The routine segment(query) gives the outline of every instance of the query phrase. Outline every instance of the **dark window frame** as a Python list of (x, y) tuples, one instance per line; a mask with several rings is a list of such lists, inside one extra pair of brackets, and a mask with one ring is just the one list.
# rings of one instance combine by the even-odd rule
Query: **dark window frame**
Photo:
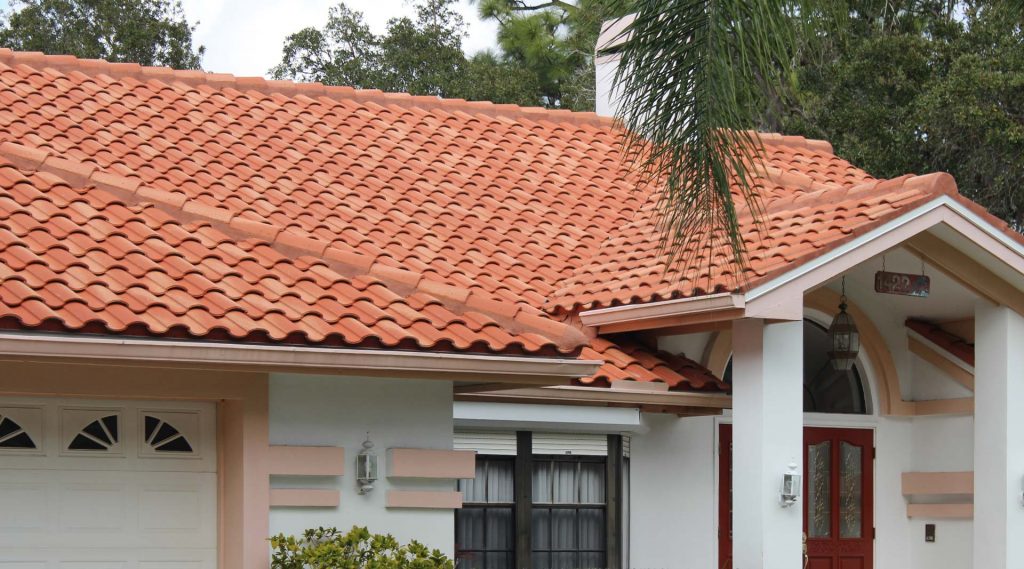
[[(531, 514), (536, 510), (547, 510), (550, 514), (554, 510), (573, 510), (576, 515), (574, 524), (575, 530), (575, 547), (567, 549), (555, 549), (553, 545), (555, 541), (555, 525), (553, 516), (549, 517), (547, 548), (531, 547), (531, 556), (538, 554), (546, 554), (550, 557), (556, 554), (575, 554), (577, 560), (585, 554), (599, 554), (603, 559), (601, 565), (607, 567), (608, 549), (607, 527), (609, 523), (608, 514), (608, 499), (607, 478), (608, 456), (578, 455), (533, 455), (534, 467), (539, 463), (547, 463), (551, 465), (550, 479), (552, 486), (550, 493), (553, 500), (555, 483), (554, 470), (556, 463), (568, 463), (576, 466), (576, 496), (573, 502), (541, 502), (533, 500)], [(584, 502), (581, 495), (582, 489), (581, 476), (584, 464), (597, 464), (603, 466), (604, 482), (604, 502)], [(597, 511), (601, 512), (602, 524), (601, 537), (602, 547), (598, 549), (583, 548), (581, 514), (582, 510)]]
[[(513, 521), (513, 532), (515, 527), (515, 501), (508, 502), (488, 501), (480, 502), (464, 501), (461, 509), (472, 510), (481, 510), (483, 522), (481, 543), (484, 548), (467, 548), (456, 543), (456, 559), (460, 559), (466, 556), (475, 556), (482, 555), (486, 561), (487, 554), (498, 553), (503, 553), (508, 555), (510, 559), (515, 560), (515, 545), (514, 532), (509, 540), (510, 546), (506, 549), (494, 549), (488, 548), (488, 529), (487, 518), (489, 510), (508, 510)], [(504, 455), (478, 455), (477, 460), (486, 460), (488, 466), (492, 463), (503, 462), (514, 463), (516, 457)], [(459, 512), (456, 510), (456, 532), (459, 526), (458, 521)]]
[[(513, 536), (512, 566), (516, 569), (533, 569), (533, 555), (532, 514), (535, 507), (546, 509), (572, 509), (577, 511), (577, 517), (580, 509), (602, 510), (604, 515), (604, 546), (602, 550), (580, 549), (580, 522), (576, 522), (576, 550), (554, 550), (549, 547), (540, 553), (600, 553), (604, 555), (604, 566), (608, 569), (621, 569), (623, 545), (623, 487), (625, 460), (623, 454), (623, 441), (621, 435), (608, 435), (608, 452), (606, 456), (581, 455), (533, 455), (531, 431), (517, 431), (517, 455), (479, 455), (477, 459), (513, 461), (513, 503), (479, 502), (464, 502), (463, 509), (484, 509), (484, 549), (468, 549), (457, 546), (456, 553), (457, 560), (465, 554), (485, 554), (489, 552), (503, 552), (507, 550), (489, 550), (486, 546), (486, 508), (511, 508), (513, 519)], [(575, 503), (533, 502), (533, 464), (538, 460), (542, 461), (604, 464), (604, 503), (582, 503), (578, 494)], [(458, 531), (458, 512), (456, 512), (456, 534)]]

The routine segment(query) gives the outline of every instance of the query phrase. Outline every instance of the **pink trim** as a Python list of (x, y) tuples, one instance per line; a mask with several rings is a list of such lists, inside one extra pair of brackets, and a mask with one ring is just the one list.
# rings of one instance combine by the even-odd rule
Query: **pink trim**
[(904, 472), (902, 476), (902, 495), (947, 495), (951, 494), (974, 495), (974, 472)]
[(268, 467), (270, 475), (319, 476), (344, 476), (344, 449), (339, 447), (313, 446), (275, 446), (269, 448)]
[(911, 518), (957, 519), (972, 519), (974, 514), (974, 508), (973, 504), (907, 504), (907, 516)]
[(316, 507), (335, 508), (340, 505), (340, 491), (324, 489), (270, 489), (269, 507)]
[(457, 509), (462, 507), (463, 496), (461, 492), (431, 491), (414, 491), (388, 490), (386, 500), (386, 508), (443, 509)]
[(448, 479), (470, 479), (475, 477), (475, 451), (467, 451), (398, 448), (392, 448), (387, 450), (387, 477), (394, 477)]

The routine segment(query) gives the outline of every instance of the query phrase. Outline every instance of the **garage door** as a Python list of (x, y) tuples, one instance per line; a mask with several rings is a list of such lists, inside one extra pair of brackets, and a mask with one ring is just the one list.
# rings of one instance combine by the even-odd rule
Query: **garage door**
[(217, 488), (214, 408), (212, 404), (0, 398), (0, 569), (215, 569), (217, 560)]

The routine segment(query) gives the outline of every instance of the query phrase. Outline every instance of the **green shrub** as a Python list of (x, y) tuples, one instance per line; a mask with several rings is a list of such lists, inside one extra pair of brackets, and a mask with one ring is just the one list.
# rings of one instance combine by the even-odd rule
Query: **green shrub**
[(306, 530), (301, 538), (279, 534), (270, 539), (273, 551), (271, 569), (454, 569), (454, 563), (438, 550), (430, 550), (415, 540), (404, 546), (390, 535), (371, 534), (365, 527), (354, 527), (346, 534), (334, 528), (321, 528)]

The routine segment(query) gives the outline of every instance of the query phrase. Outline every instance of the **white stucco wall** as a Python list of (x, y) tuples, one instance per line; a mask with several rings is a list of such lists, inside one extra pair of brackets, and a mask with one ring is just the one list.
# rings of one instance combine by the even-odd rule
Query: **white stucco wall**
[(678, 418), (671, 415), (643, 414), (643, 421), (650, 431), (633, 436), (631, 441), (629, 490), (630, 494), (629, 545), (631, 569), (715, 568), (717, 556), (716, 455), (714, 451), (716, 423), (714, 417)]
[[(906, 518), (906, 499), (902, 496), (901, 478), (902, 472), (973, 471), (973, 417), (955, 416), (905, 418), (878, 418), (876, 439), (877, 444), (875, 517), (878, 537), (876, 541), (876, 569), (931, 569), (938, 567), (953, 569), (971, 569), (972, 522), (968, 520)], [(904, 313), (886, 306), (887, 297), (876, 295), (868, 300), (854, 298), (869, 315), (889, 346), (900, 378), (903, 397), (912, 400), (942, 399), (971, 396), (969, 392), (941, 371), (908, 351)], [(936, 525), (936, 542), (925, 543), (925, 526), (928, 522)], [(921, 502), (934, 498), (914, 497)]]
[[(912, 470), (924, 472), (973, 471), (973, 416), (958, 417), (918, 417), (913, 421)], [(971, 520), (929, 519), (916, 518), (910, 521), (913, 564), (914, 569), (928, 569), (938, 567), (953, 569), (970, 569), (972, 565), (973, 524)], [(936, 524), (936, 542), (926, 543), (924, 537), (926, 523)]]
[[(386, 477), (386, 448), (393, 447), (450, 449), (452, 444), (452, 384), (444, 381), (312, 376), (280, 374), (270, 376), (270, 444), (342, 446), (346, 453), (346, 474), (342, 477), (272, 477), (271, 487), (338, 488), (342, 491), (340, 508), (272, 508), (270, 516), (271, 533), (298, 534), (310, 527), (331, 526), (346, 530), (354, 525), (368, 526), (371, 531), (393, 534), (402, 541), (415, 539), (452, 555), (454, 540), (454, 519), (452, 510), (385, 509), (385, 496), (389, 488), (444, 490), (453, 490), (453, 481), (389, 481)], [(381, 477), (372, 493), (362, 496), (358, 494), (354, 474), (354, 461), (368, 430), (378, 452)]]
[(910, 419), (896, 419), (883, 417), (875, 419), (875, 434), (876, 454), (874, 484), (874, 515), (876, 532), (875, 549), (875, 569), (906, 569), (912, 567), (911, 525), (906, 515), (906, 503), (902, 494), (902, 473), (911, 469), (911, 456), (910, 449), (912, 434)]
[[(909, 472), (950, 472), (973, 471), (974, 432), (972, 416), (914, 417), (911, 428), (911, 462)], [(936, 567), (952, 569), (970, 569), (972, 565), (973, 522), (969, 520), (931, 519), (914, 518), (908, 521), (910, 551), (914, 569), (930, 569)], [(936, 367), (914, 355), (906, 353), (911, 381), (910, 390), (913, 400), (924, 400), (969, 397), (973, 394)], [(936, 541), (931, 543), (925, 541), (925, 524), (936, 524)], [(949, 498), (915, 497), (916, 501), (940, 500)]]

